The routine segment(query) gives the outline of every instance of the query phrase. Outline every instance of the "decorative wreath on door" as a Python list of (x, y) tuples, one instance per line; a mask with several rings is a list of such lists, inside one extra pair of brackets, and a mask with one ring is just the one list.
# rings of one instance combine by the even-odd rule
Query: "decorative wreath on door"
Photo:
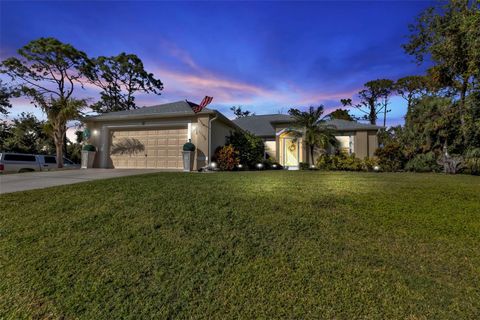
[(292, 152), (296, 150), (296, 146), (293, 142), (288, 148), (290, 152), (291, 151)]

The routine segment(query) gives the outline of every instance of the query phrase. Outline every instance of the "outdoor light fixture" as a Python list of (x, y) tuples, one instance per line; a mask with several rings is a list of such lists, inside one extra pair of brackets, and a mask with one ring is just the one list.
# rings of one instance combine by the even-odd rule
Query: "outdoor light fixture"
[(272, 168), (277, 168), (277, 166), (278, 165), (274, 164), (273, 163)]
[(263, 168), (263, 164), (261, 163), (257, 163), (259, 164), (256, 164), (257, 169), (259, 169), (259, 170)]
[(215, 169), (217, 166), (216, 162), (211, 162), (209, 166), (210, 168)]
[(98, 134), (98, 130), (95, 129), (92, 131), (93, 135), (97, 135)]
[(315, 165), (311, 165), (310, 168), (313, 169), (315, 168)]
[(373, 167), (374, 171), (377, 171), (377, 173), (380, 169), (381, 168), (377, 165), (376, 165)]
[(239, 169), (243, 168), (243, 165), (242, 164), (238, 164), (237, 166)]

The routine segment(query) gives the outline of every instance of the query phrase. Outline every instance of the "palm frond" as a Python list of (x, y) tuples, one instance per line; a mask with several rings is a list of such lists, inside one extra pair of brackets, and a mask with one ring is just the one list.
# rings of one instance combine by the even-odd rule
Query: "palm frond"
[(122, 139), (118, 142), (112, 145), (111, 150), (111, 154), (114, 155), (132, 155), (145, 150), (145, 148), (143, 144), (137, 139), (133, 138), (125, 138), (123, 139)]

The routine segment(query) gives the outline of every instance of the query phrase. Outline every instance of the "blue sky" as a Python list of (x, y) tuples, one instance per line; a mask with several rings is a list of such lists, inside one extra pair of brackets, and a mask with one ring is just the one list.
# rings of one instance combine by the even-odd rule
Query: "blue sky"
[[(402, 76), (423, 73), (425, 66), (418, 66), (403, 51), (401, 44), (406, 42), (408, 26), (421, 11), (434, 3), (425, 1), (379, 2), (163, 2), (156, 1), (142, 2), (87, 1), (76, 2), (0, 2), (0, 59), (14, 55), (17, 49), (32, 40), (41, 37), (55, 37), (84, 51), (90, 56), (113, 55), (124, 52), (137, 54), (144, 62), (147, 69), (164, 82), (165, 88), (161, 96), (142, 95), (137, 98), (140, 105), (150, 105), (186, 99), (199, 103), (205, 94), (215, 97), (211, 106), (231, 116), (228, 110), (232, 105), (239, 105), (258, 114), (285, 112), (290, 108), (324, 104), (329, 111), (338, 107), (340, 98), (354, 98), (364, 82), (378, 78), (390, 78), (394, 80)], [(405, 110), (403, 99), (393, 97), (389, 124), (401, 123)], [(23, 111), (40, 112), (23, 99), (16, 99), (10, 118)], [(98, 98), (98, 93), (91, 88), (77, 91), (78, 96)]]

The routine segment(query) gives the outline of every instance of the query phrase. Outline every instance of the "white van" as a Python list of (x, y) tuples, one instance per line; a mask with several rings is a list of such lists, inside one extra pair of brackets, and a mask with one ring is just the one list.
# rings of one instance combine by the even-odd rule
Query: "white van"
[[(49, 155), (40, 155), (3, 152), (0, 155), (0, 173), (19, 173), (37, 171), (46, 171), (53, 170), (57, 169), (56, 157)], [(64, 169), (75, 169), (80, 167), (80, 166), (65, 158), (64, 159)]]

